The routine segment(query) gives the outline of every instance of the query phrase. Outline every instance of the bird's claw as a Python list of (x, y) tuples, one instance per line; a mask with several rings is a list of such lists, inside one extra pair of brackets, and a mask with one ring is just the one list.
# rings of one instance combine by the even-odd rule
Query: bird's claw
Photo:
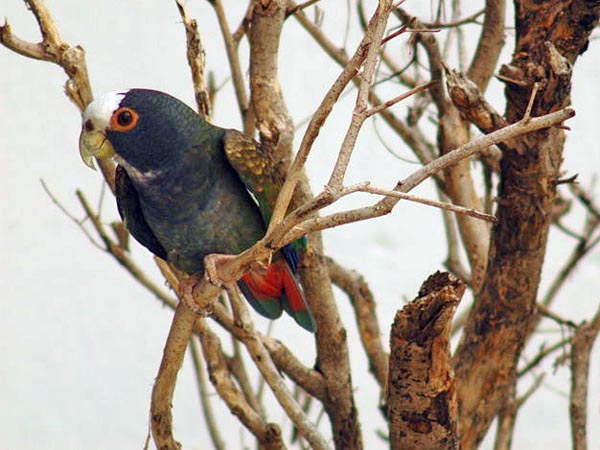
[(205, 311), (198, 307), (198, 306), (194, 300), (193, 292), (195, 287), (202, 280), (202, 275), (198, 274), (193, 274), (180, 282), (178, 291), (181, 301), (194, 313), (200, 315), (206, 315), (206, 311)]
[(219, 275), (218, 270), (218, 266), (223, 264), (225, 262), (235, 258), (237, 255), (217, 254), (208, 254), (204, 259), (204, 275), (207, 280), (212, 284), (218, 287), (221, 287), (228, 282), (222, 279)]

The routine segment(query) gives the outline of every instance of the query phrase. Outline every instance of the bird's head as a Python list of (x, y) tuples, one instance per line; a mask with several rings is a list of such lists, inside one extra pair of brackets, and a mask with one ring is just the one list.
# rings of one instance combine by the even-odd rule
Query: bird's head
[(133, 89), (126, 91), (109, 93), (90, 103), (82, 115), (82, 129), (79, 140), (80, 155), (84, 163), (89, 167), (94, 168), (94, 158), (103, 159), (114, 158), (121, 164), (135, 172), (143, 174), (159, 172), (169, 165), (181, 161), (184, 149), (188, 148), (198, 127), (199, 117), (194, 111), (182, 102), (167, 94), (158, 91), (143, 89)]

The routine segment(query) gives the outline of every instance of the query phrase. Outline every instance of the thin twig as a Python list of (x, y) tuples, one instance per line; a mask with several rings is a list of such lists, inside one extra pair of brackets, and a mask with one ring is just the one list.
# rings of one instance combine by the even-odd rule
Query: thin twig
[(209, 398), (207, 387), (207, 381), (204, 373), (205, 369), (202, 362), (202, 357), (194, 336), (190, 341), (190, 348), (199, 394), (200, 400), (202, 407), (204, 419), (213, 445), (216, 450), (225, 450), (225, 444), (220, 434), (219, 428), (217, 424)]
[(494, 216), (475, 210), (471, 208), (467, 208), (449, 203), (424, 198), (396, 191), (387, 190), (368, 185), (364, 187), (359, 188), (358, 191), (397, 198), (431, 206), (476, 218), (482, 220), (494, 223), (498, 220)]
[(588, 211), (589, 213), (593, 215), (598, 222), (600, 222), (600, 208), (595, 203), (590, 193), (585, 191), (581, 186), (575, 183), (569, 183), (569, 189)]
[(266, 420), (266, 414), (263, 406), (260, 401), (260, 397), (256, 394), (254, 392), (245, 367), (239, 340), (232, 334), (231, 338), (232, 341), (233, 353), (232, 357), (228, 358), (228, 365), (231, 372), (237, 381), (249, 404), (262, 418)]
[(555, 220), (554, 225), (555, 227), (566, 235), (579, 241), (586, 239), (582, 235), (574, 231), (563, 224), (560, 220)]
[[(592, 240), (593, 235), (600, 225), (600, 221), (596, 219), (593, 214), (587, 218), (580, 240), (575, 246), (569, 257), (552, 282), (545, 295), (539, 303), (546, 308), (553, 302), (557, 294), (568, 278), (585, 256), (589, 254), (592, 249), (599, 243), (598, 239)], [(537, 321), (532, 321), (530, 328), (532, 331), (537, 325)]]
[[(470, 142), (434, 160), (397, 184), (395, 190), (401, 192), (408, 192), (434, 174), (490, 146), (516, 137), (531, 132), (557, 125), (574, 116), (575, 112), (571, 108), (567, 108), (542, 116), (530, 119), (527, 123), (520, 121)], [(338, 226), (344, 224), (381, 216), (390, 212), (400, 199), (387, 197), (374, 205), (337, 213), (322, 217), (309, 219), (302, 221), (295, 212), (286, 217), (283, 223), (266, 236), (264, 240), (270, 245), (274, 245), (273, 241), (279, 242), (289, 225), (293, 225), (293, 230), (280, 242), (285, 243), (291, 242), (308, 233)], [(325, 192), (314, 199), (312, 203), (324, 208), (332, 203), (337, 197), (330, 192)], [(310, 210), (310, 205), (306, 205), (305, 209)]]
[(513, 395), (511, 397), (508, 401), (506, 407), (499, 413), (496, 437), (494, 445), (494, 450), (510, 450), (516, 421), (517, 414), (520, 408), (537, 390), (541, 385), (545, 376), (543, 373), (536, 376), (532, 384), (523, 395), (519, 397), (515, 397), (515, 390), (514, 385), (511, 390)]
[(205, 73), (205, 53), (200, 34), (196, 20), (189, 17), (182, 0), (176, 0), (177, 7), (185, 27), (186, 34), (187, 54), (188, 63), (190, 67), (198, 111), (201, 116), (206, 120), (210, 120), (212, 113), (211, 101), (209, 92), (207, 88)]
[(256, 438), (265, 449), (280, 449), (282, 444), (280, 428), (273, 424), (267, 424), (263, 419), (250, 405), (243, 394), (234, 383), (217, 335), (209, 328), (205, 319), (199, 318), (195, 324), (195, 330), (199, 335), (204, 358), (207, 364), (212, 384), (229, 409)]
[[(448, 250), (447, 256), (444, 262), (444, 266), (459, 279), (469, 286), (471, 285), (471, 278), (469, 273), (464, 267), (460, 258), (460, 248), (455, 217), (447, 211), (442, 208), (442, 217), (445, 231)], [(462, 327), (463, 314), (461, 313), (453, 319), (451, 335), (454, 336), (458, 328)], [(448, 198), (436, 184), (436, 190), (443, 203), (448, 203)]]
[(235, 92), (239, 110), (244, 124), (244, 131), (249, 135), (253, 135), (253, 124), (248, 124), (248, 98), (244, 81), (244, 77), (237, 51), (237, 45), (232, 36), (223, 5), (221, 0), (210, 0), (216, 13), (225, 46)]
[[(410, 88), (414, 88), (417, 84), (416, 80), (405, 74), (406, 70), (411, 66), (415, 59), (413, 59), (403, 67), (398, 66), (388, 52), (384, 49), (382, 49), (380, 57), (382, 62), (388, 67), (392, 74), (387, 79), (397, 78), (400, 83)], [(362, 31), (366, 31), (368, 24), (367, 16), (363, 0), (359, 0), (357, 3), (358, 18)], [(329, 45), (326, 40), (320, 38), (316, 40), (323, 47)], [(382, 82), (382, 80), (378, 80), (378, 84)]]
[(573, 321), (564, 318), (553, 312), (546, 306), (538, 303), (536, 307), (540, 315), (544, 317), (548, 318), (552, 320), (558, 324), (563, 326), (567, 326), (571, 328), (576, 328), (577, 326)]
[(481, 16), (485, 11), (485, 9), (482, 9), (470, 15), (463, 18), (457, 19), (447, 22), (436, 21), (434, 22), (421, 22), (427, 28), (438, 28), (442, 29), (447, 28), (457, 28), (461, 26), (466, 24), (475, 22), (477, 18)]
[(328, 188), (336, 191), (342, 188), (344, 177), (354, 149), (359, 132), (368, 115), (368, 108), (370, 88), (373, 82), (386, 25), (388, 17), (391, 11), (391, 2), (380, 1), (377, 10), (370, 23), (364, 40), (367, 46), (366, 55), (361, 75), (358, 80), (358, 92), (350, 124), (345, 135), (336, 161), (327, 184)]
[(70, 220), (76, 224), (88, 239), (92, 245), (101, 250), (106, 250), (106, 248), (102, 247), (94, 238), (84, 226), (85, 219), (81, 220), (72, 215), (60, 202), (53, 194), (49, 189), (44, 180), (40, 179), (43, 189), (53, 202)]
[(433, 85), (437, 83), (437, 81), (431, 81), (420, 85), (394, 98), (376, 106), (367, 111), (366, 116), (370, 117), (375, 114), (377, 114), (386, 109), (402, 101), (411, 96), (428, 89)]
[(531, 112), (539, 89), (539, 82), (535, 82), (533, 85), (532, 91), (529, 98), (528, 104), (525, 111), (523, 118), (523, 120), (527, 121), (529, 120), (531, 116)]
[(313, 5), (319, 2), (321, 0), (308, 0), (304, 2), (296, 5), (287, 9), (286, 14), (288, 16), (292, 15)]
[(248, 23), (252, 14), (252, 10), (254, 6), (253, 2), (248, 2), (248, 6), (246, 11), (236, 30), (232, 34), (232, 38), (235, 45), (237, 50), (242, 38), (246, 35), (248, 28)]
[(318, 431), (315, 425), (311, 423), (288, 389), (260, 339), (256, 333), (245, 302), (240, 298), (235, 285), (228, 285), (227, 289), (236, 318), (236, 322), (243, 332), (241, 335), (242, 341), (251, 357), (283, 409), (305, 439), (311, 444), (312, 448), (319, 450), (325, 450), (329, 448), (324, 438)]
[(536, 367), (548, 356), (558, 350), (564, 349), (567, 344), (570, 343), (572, 338), (569, 337), (558, 342), (550, 346), (546, 347), (544, 343), (537, 355), (528, 362), (525, 366), (518, 370), (517, 377), (522, 377), (528, 373)]
[(151, 292), (165, 304), (176, 304), (176, 301), (167, 293), (150, 279), (139, 266), (137, 266), (129, 254), (120, 246), (112, 240), (106, 231), (98, 216), (94, 213), (85, 196), (81, 191), (77, 190), (76, 194), (82, 206), (99, 236), (105, 245), (104, 250), (116, 259), (119, 264), (123, 267), (141, 284)]

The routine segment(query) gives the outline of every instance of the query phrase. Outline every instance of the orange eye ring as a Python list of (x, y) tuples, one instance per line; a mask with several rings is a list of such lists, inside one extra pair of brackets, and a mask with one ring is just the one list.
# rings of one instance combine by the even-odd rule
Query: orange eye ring
[(116, 110), (113, 114), (110, 120), (110, 126), (113, 131), (119, 131), (124, 132), (132, 130), (137, 124), (139, 116), (133, 109), (127, 107), (123, 107)]

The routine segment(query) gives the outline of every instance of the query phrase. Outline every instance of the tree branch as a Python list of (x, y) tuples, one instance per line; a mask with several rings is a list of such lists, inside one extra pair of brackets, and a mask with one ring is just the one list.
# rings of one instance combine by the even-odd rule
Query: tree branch
[[(517, 375), (517, 364), (527, 337), (538, 294), (542, 266), (544, 259), (564, 144), (564, 132), (557, 128), (549, 128), (506, 142), (503, 148), (498, 197), (498, 224), (494, 226), (485, 281), (475, 301), (459, 346), (454, 356), (459, 406), (461, 444), (464, 450), (473, 449), (480, 443), (493, 419), (509, 400), (510, 387)], [(508, 83), (506, 91), (507, 105), (505, 117), (509, 123), (524, 117), (535, 82), (540, 82), (542, 87), (533, 104), (532, 115), (537, 116), (562, 108), (569, 103), (573, 62), (587, 44), (592, 28), (580, 29), (578, 20), (585, 14), (587, 23), (598, 23), (600, 8), (581, 2), (570, 3), (571, 11), (553, 9), (553, 2), (538, 3), (527, 0), (516, 4), (516, 19), (517, 39), (511, 67), (519, 84)]]
[(203, 414), (213, 446), (217, 450), (225, 450), (225, 444), (222, 438), (212, 410), (206, 385), (207, 384), (204, 371), (205, 371), (196, 338), (192, 338), (190, 341), (190, 350), (192, 357), (196, 378), (196, 383), (198, 387), (200, 401), (202, 406)]
[[(534, 118), (526, 122), (520, 121), (508, 126), (493, 133), (478, 138), (434, 160), (398, 183), (394, 190), (406, 193), (434, 174), (463, 159), (467, 158), (492, 145), (543, 129), (557, 125), (574, 116), (575, 112), (569, 108), (565, 109), (539, 117)], [(318, 218), (308, 219), (302, 222), (297, 211), (287, 216), (280, 226), (267, 235), (264, 240), (269, 246), (276, 246), (275, 242), (279, 242), (280, 236), (292, 224), (293, 228), (281, 242), (286, 243), (297, 239), (304, 234), (338, 226), (344, 224), (381, 216), (390, 212), (400, 199), (392, 197), (387, 197), (373, 205), (341, 212)], [(321, 208), (327, 206), (335, 201), (336, 197), (326, 192), (313, 200)]]
[(569, 404), (573, 447), (574, 450), (587, 450), (587, 405), (589, 374), (589, 362), (593, 345), (600, 332), (600, 307), (590, 322), (581, 324), (576, 330), (571, 342), (571, 350), (570, 357), (572, 374), (571, 379), (570, 400)]
[(204, 119), (209, 121), (212, 116), (211, 99), (208, 91), (206, 87), (207, 86), (205, 74), (205, 52), (196, 20), (189, 17), (182, 0), (176, 0), (176, 4), (184, 25), (186, 34), (187, 52), (187, 57), (191, 72), (195, 96), (199, 114)]
[(450, 361), (450, 333), (452, 317), (467, 286), (448, 274), (438, 272), (428, 278), (420, 289), (418, 297), (396, 314), (390, 337), (390, 357), (388, 385), (387, 416), (390, 423), (390, 441), (392, 449), (397, 450), (410, 448), (419, 449), (458, 449), (457, 420), (457, 407), (454, 383)]
[[(24, 0), (36, 18), (43, 40), (37, 44), (27, 42), (15, 36), (7, 21), (4, 26), (0, 26), (0, 43), (15, 52), (27, 57), (51, 62), (63, 68), (68, 77), (65, 87), (65, 92), (67, 96), (78, 108), (82, 112), (93, 99), (92, 91), (90, 86), (84, 50), (79, 46), (72, 46), (62, 39), (48, 9), (42, 0)], [(109, 160), (96, 160), (106, 181), (114, 192), (114, 163)]]
[(356, 272), (346, 269), (331, 258), (327, 258), (327, 265), (333, 283), (335, 284), (347, 294), (354, 310), (356, 321), (362, 344), (369, 361), (369, 369), (379, 384), (383, 398), (387, 388), (388, 362), (389, 356), (384, 350), (379, 326), (375, 309), (376, 302), (364, 278)]
[(537, 391), (544, 379), (544, 373), (535, 377), (533, 383), (523, 395), (517, 398), (516, 395), (516, 388), (512, 390), (510, 400), (505, 408), (499, 414), (495, 441), (494, 446), (494, 450), (510, 450), (511, 448), (517, 414), (520, 408), (525, 402), (529, 398)]
[(178, 373), (181, 367), (189, 339), (191, 335), (193, 326), (197, 316), (182, 302), (177, 306), (163, 354), (163, 358), (153, 387), (150, 418), (152, 435), (157, 448), (168, 450), (181, 450), (181, 444), (174, 439), (173, 432), (171, 406)]
[(285, 447), (282, 441), (280, 427), (275, 424), (266, 423), (247, 401), (244, 395), (233, 382), (218, 337), (208, 326), (205, 319), (199, 317), (194, 325), (199, 335), (204, 357), (207, 363), (211, 381), (218, 393), (232, 413), (239, 418), (240, 422), (256, 437), (262, 448), (270, 450), (281, 450)]
[(473, 81), (478, 87), (480, 91), (485, 92), (490, 79), (493, 75), (504, 43), (504, 26), (506, 5), (504, 0), (486, 0), (485, 13), (483, 27), (478, 43), (477, 48), (467, 72), (467, 77)]
[(326, 442), (314, 425), (308, 419), (287, 388), (261, 341), (256, 333), (247, 307), (240, 297), (234, 284), (227, 287), (229, 297), (233, 307), (236, 324), (240, 329), (240, 336), (242, 341), (263, 377), (270, 387), (278, 402), (304, 438), (310, 443), (312, 448), (319, 450), (325, 450), (329, 448)]
[(247, 135), (252, 136), (254, 131), (254, 125), (251, 114), (248, 114), (248, 110), (249, 104), (244, 81), (244, 77), (237, 51), (237, 45), (233, 38), (226, 16), (224, 8), (221, 0), (209, 0), (215, 11), (227, 53), (227, 59), (229, 63), (233, 83), (238, 106), (244, 127), (244, 131)]

